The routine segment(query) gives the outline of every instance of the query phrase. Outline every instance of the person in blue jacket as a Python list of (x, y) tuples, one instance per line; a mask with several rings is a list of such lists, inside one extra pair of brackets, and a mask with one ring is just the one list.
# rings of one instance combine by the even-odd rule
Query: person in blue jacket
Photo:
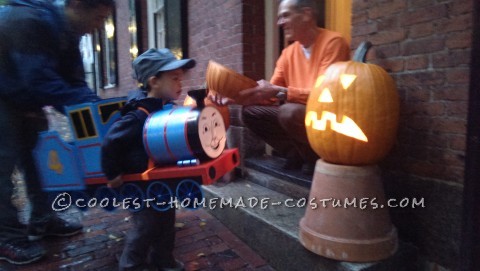
[[(105, 19), (113, 12), (114, 0), (65, 0), (64, 5), (54, 5), (52, 0), (9, 0), (6, 6), (0, 6), (0, 228), (0, 259), (15, 264), (26, 264), (36, 261), (45, 255), (46, 251), (37, 240), (45, 236), (68, 236), (81, 232), (82, 225), (59, 218), (48, 203), (46, 194), (42, 190), (33, 158), (32, 151), (36, 144), (38, 133), (49, 128), (42, 106), (51, 105), (62, 111), (63, 106), (100, 100), (86, 84), (81, 55), (79, 49), (79, 40), (81, 36), (103, 26)], [(15, 167), (23, 171), (31, 210), (29, 224), (27, 230), (18, 220), (16, 207), (11, 202), (13, 191), (11, 176)]]
[[(141, 173), (148, 169), (148, 157), (143, 144), (143, 128), (148, 115), (156, 111), (164, 109), (173, 105), (172, 101), (178, 99), (182, 91), (181, 83), (185, 70), (193, 68), (197, 63), (192, 59), (184, 59), (178, 60), (169, 49), (165, 48), (157, 50), (152, 48), (143, 53), (134, 60), (132, 64), (136, 78), (142, 86), (139, 90), (133, 92), (132, 98), (122, 110), (122, 117), (112, 125), (105, 136), (102, 146), (102, 168), (109, 182), (109, 187), (119, 187), (123, 182), (121, 175), (131, 173)], [(175, 208), (170, 208), (165, 211), (157, 211), (150, 206), (145, 206), (143, 210), (133, 212), (132, 216), (134, 225), (128, 234), (122, 254), (119, 260), (119, 270), (144, 270), (144, 268), (154, 268), (154, 270), (175, 271), (183, 270), (183, 264), (176, 260), (173, 255), (175, 236)]]

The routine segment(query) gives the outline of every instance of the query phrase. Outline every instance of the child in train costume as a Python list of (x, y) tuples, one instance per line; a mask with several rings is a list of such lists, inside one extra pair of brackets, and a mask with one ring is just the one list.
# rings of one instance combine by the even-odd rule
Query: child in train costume
[[(191, 59), (177, 60), (173, 54), (167, 49), (150, 49), (136, 58), (133, 63), (134, 71), (137, 79), (147, 91), (147, 98), (134, 99), (127, 103), (122, 112), (123, 117), (112, 125), (104, 139), (102, 147), (102, 168), (111, 184), (121, 182), (121, 174), (141, 172), (147, 170), (149, 158), (145, 150), (143, 142), (143, 129), (145, 122), (150, 114), (171, 106), (171, 101), (178, 99), (181, 92), (181, 81), (184, 71), (195, 67), (195, 61)], [(175, 220), (175, 208), (159, 211), (152, 208), (146, 208), (132, 214), (134, 226), (129, 232), (122, 255), (119, 261), (120, 270), (128, 270), (146, 264), (148, 257), (151, 264), (158, 268), (170, 268), (181, 271), (183, 265), (175, 260), (172, 253), (174, 248), (175, 234), (174, 224)]]
[[(66, 107), (65, 111), (73, 132), (73, 142), (66, 142), (55, 130), (41, 133), (34, 153), (41, 177), (42, 187), (55, 197), (66, 191), (72, 197), (66, 200), (83, 210), (93, 206), (86, 204), (92, 202), (108, 210), (118, 207), (129, 208), (132, 212), (134, 225), (126, 240), (125, 247), (119, 262), (120, 270), (136, 270), (145, 266), (152, 267), (162, 270), (183, 270), (183, 265), (175, 260), (172, 254), (175, 237), (174, 227), (176, 207), (197, 208), (194, 203), (203, 201), (202, 185), (210, 185), (239, 165), (238, 149), (225, 149), (226, 131), (222, 116), (216, 108), (202, 105), (207, 90), (188, 91), (197, 96), (197, 107), (173, 105), (172, 101), (178, 99), (181, 92), (181, 81), (184, 71), (195, 67), (195, 61), (191, 59), (177, 60), (169, 49), (149, 49), (134, 60), (132, 64), (137, 81), (143, 86), (134, 93), (140, 94), (125, 103), (125, 98), (114, 98)], [(107, 205), (101, 205), (104, 199), (108, 199)], [(53, 201), (52, 208), (58, 207)]]

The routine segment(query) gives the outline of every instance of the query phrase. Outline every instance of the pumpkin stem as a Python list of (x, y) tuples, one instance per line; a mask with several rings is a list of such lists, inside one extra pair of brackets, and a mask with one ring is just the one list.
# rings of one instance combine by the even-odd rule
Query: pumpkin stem
[(356, 50), (353, 57), (353, 61), (365, 63), (366, 57), (366, 55), (368, 51), (372, 46), (372, 43), (368, 41), (363, 41)]

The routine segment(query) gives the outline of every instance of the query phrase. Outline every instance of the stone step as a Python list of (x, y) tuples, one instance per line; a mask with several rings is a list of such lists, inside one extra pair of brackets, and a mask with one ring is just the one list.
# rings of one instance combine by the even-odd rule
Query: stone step
[[(401, 243), (398, 252), (388, 259), (379, 262), (363, 263), (342, 262), (330, 259), (314, 254), (303, 247), (298, 239), (299, 223), (305, 212), (305, 207), (299, 207), (295, 205), (309, 199), (305, 187), (294, 188), (293, 184), (288, 185), (285, 180), (279, 180), (267, 174), (248, 169), (248, 179), (240, 179), (227, 184), (204, 186), (207, 210), (216, 217), (234, 233), (267, 260), (269, 264), (277, 270), (300, 271), (311, 270), (380, 271), (404, 271), (416, 270), (416, 251), (414, 247), (408, 244)], [(219, 206), (222, 199), (232, 206)], [(258, 177), (256, 183), (250, 181)], [(288, 195), (278, 192), (287, 191)], [(283, 183), (273, 184), (279, 181)], [(215, 206), (209, 203), (214, 202)]]
[(285, 162), (285, 159), (278, 157), (274, 156), (270, 156), (264, 155), (265, 156), (252, 157), (245, 159), (245, 165), (247, 168), (246, 172), (249, 173), (251, 169), (264, 173), (281, 180), (309, 189), (311, 184), (312, 178), (312, 174), (307, 174), (299, 170), (286, 170), (282, 168)]

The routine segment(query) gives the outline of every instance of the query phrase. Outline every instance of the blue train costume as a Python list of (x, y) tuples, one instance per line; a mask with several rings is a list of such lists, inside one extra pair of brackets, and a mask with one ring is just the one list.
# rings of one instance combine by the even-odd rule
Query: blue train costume
[[(142, 137), (144, 124), (148, 116), (148, 114), (163, 109), (163, 100), (155, 98), (131, 99), (122, 110), (122, 117), (112, 125), (104, 139), (102, 147), (102, 167), (105, 174), (108, 179), (112, 179), (120, 174), (137, 173), (145, 171), (148, 166), (148, 156), (144, 148)], [(173, 208), (162, 212), (149, 208), (144, 208), (142, 211), (132, 213), (133, 222), (136, 226), (132, 227), (127, 237), (125, 246), (129, 253), (123, 253), (119, 263), (121, 267), (135, 266), (137, 263), (144, 262), (144, 258), (148, 257), (150, 262), (157, 266), (175, 266), (175, 260), (172, 254), (174, 248), (175, 234), (174, 224), (175, 222), (175, 209)], [(150, 243), (155, 246), (148, 255)]]

